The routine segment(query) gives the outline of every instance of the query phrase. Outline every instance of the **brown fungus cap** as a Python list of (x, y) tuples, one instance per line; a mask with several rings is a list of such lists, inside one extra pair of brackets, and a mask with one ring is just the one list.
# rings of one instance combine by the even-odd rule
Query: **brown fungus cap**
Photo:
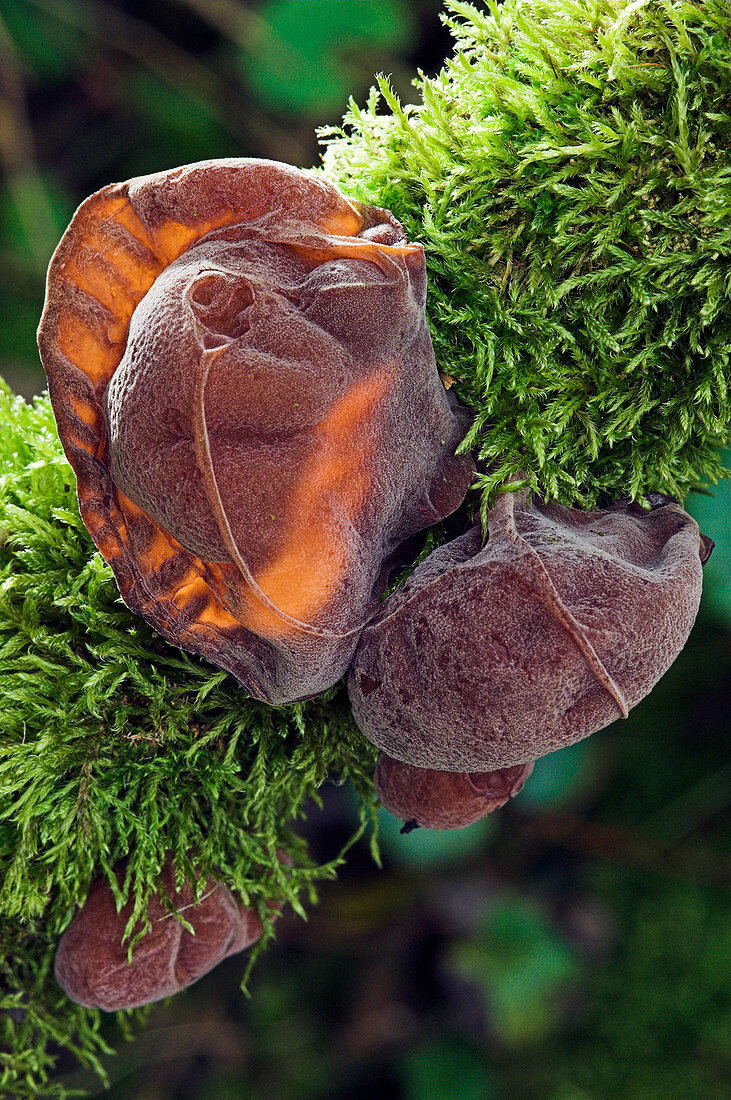
[[(122, 938), (133, 906), (131, 899), (118, 913), (111, 888), (105, 879), (97, 880), (92, 886), (83, 908), (75, 914), (59, 942), (55, 959), (55, 977), (64, 991), (75, 1003), (109, 1012), (136, 1007), (165, 998), (192, 984), (230, 955), (246, 949), (261, 936), (262, 926), (257, 913), (236, 902), (232, 893), (221, 883), (209, 883), (200, 900), (194, 903), (192, 886), (186, 883), (180, 891), (175, 890), (173, 863), (166, 861), (161, 874), (161, 893), (152, 897), (147, 912), (151, 927), (134, 947), (131, 962), (128, 955), (129, 941)], [(193, 936), (164, 903), (163, 892), (194, 930)]]
[(593, 733), (624, 715), (650, 691), (684, 646), (696, 616), (701, 595), (702, 563), (710, 551), (694, 520), (668, 498), (655, 498), (652, 512), (622, 502), (604, 511), (587, 512), (527, 499), (525, 493), (503, 493), (487, 516), (487, 543), (479, 526), (433, 552), (385, 602), (363, 633), (349, 675), (348, 685), (355, 719), (366, 737), (390, 756), (418, 767), (457, 771), (490, 771), (528, 762)]
[(235, 159), (205, 162), (107, 187), (82, 203), (51, 261), (39, 343), (59, 432), (76, 475), (82, 516), (103, 556), (110, 562), (124, 601), (170, 641), (228, 670), (259, 699), (280, 704), (320, 693), (346, 671), (363, 624), (373, 615), (398, 543), (459, 507), (472, 476), (471, 459), (453, 454), (467, 426), (449, 401), (437, 371), (424, 314), (426, 282), (423, 248), (408, 241), (390, 212), (349, 201), (319, 176), (272, 161)]
[(380, 753), (375, 772), (375, 784), (377, 795), (386, 809), (409, 826), (445, 830), (469, 826), (500, 808), (519, 793), (533, 770), (533, 762), (489, 772), (458, 772), (416, 767)]

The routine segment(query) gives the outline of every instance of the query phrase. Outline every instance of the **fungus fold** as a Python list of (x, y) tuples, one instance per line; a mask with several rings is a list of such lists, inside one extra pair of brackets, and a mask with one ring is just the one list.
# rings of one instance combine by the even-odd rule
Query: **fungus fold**
[(467, 424), (440, 381), (425, 318), (426, 275), (422, 245), (408, 243), (397, 220), (386, 210), (351, 202), (319, 176), (275, 162), (245, 159), (204, 162), (106, 187), (81, 205), (52, 259), (39, 341), (61, 439), (76, 476), (82, 516), (103, 556), (110, 562), (124, 601), (170, 641), (228, 670), (257, 698), (279, 704), (318, 694), (337, 681), (348, 667), (362, 627), (374, 613), (399, 543), (458, 508), (472, 479), (472, 459), (454, 456)]
[(364, 630), (349, 673), (348, 686), (355, 720), (366, 737), (390, 756), (413, 766), (457, 772), (486, 772), (524, 764), (582, 738), (622, 717), (651, 690), (684, 646), (696, 616), (701, 595), (702, 567), (712, 545), (678, 504), (656, 493), (651, 511), (622, 501), (603, 511), (584, 511), (528, 499), (526, 493), (504, 492), (487, 515), (486, 542), (480, 525), (428, 555), (405, 583), (382, 603), (378, 614)]

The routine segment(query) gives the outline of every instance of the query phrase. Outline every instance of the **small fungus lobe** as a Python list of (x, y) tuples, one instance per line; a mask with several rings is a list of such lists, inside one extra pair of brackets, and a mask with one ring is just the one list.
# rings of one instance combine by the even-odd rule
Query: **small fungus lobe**
[(484, 773), (468, 773), (416, 767), (380, 753), (374, 777), (377, 794), (385, 808), (392, 814), (406, 823), (400, 832), (405, 833), (416, 827), (445, 830), (466, 827), (487, 816), (503, 806), (520, 792), (533, 769), (533, 762)]
[[(169, 859), (162, 868), (160, 893), (152, 896), (146, 913), (151, 926), (135, 946), (130, 961), (128, 955), (129, 941), (122, 938), (133, 907), (132, 899), (118, 912), (111, 888), (105, 878), (95, 881), (81, 910), (75, 914), (59, 942), (55, 960), (55, 978), (70, 999), (81, 1005), (98, 1008), (108, 1012), (136, 1007), (165, 998), (192, 984), (230, 955), (243, 951), (261, 936), (262, 926), (257, 913), (238, 903), (231, 892), (221, 883), (209, 883), (200, 899), (194, 903), (192, 886), (187, 883), (177, 892), (173, 863)], [(194, 930), (192, 935), (165, 904), (164, 895), (169, 898), (176, 911), (181, 913)]]

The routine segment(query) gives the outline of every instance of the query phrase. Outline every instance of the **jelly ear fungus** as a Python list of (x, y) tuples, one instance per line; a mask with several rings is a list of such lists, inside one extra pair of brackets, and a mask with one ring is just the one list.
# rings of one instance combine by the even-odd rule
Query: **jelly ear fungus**
[(453, 411), (437, 371), (425, 317), (426, 273), (422, 246), (409, 242), (390, 212), (349, 201), (321, 177), (276, 162), (243, 159), (204, 162), (106, 187), (81, 205), (51, 261), (39, 341), (60, 436), (76, 475), (81, 514), (98, 548), (111, 565), (124, 601), (167, 639), (231, 672), (257, 699), (281, 704), (321, 693), (346, 672), (363, 625), (374, 613), (398, 544), (460, 506), (474, 471), (469, 457), (454, 457), (466, 426)]
[[(130, 961), (124, 933), (134, 903), (130, 900), (119, 912), (109, 883), (104, 878), (94, 882), (84, 905), (74, 916), (61, 938), (56, 952), (54, 972), (58, 982), (70, 999), (79, 1004), (109, 1012), (141, 1006), (170, 996), (195, 982), (225, 958), (248, 948), (262, 935), (262, 924), (255, 911), (239, 903), (223, 883), (209, 882), (201, 899), (194, 901), (193, 887), (189, 882), (176, 889), (173, 861), (167, 860), (160, 875), (160, 891), (151, 898), (146, 913), (151, 926), (135, 946)], [(193, 932), (184, 927), (177, 918), (176, 911), (182, 913)], [(165, 905), (166, 896), (172, 909)]]
[(533, 770), (533, 762), (485, 773), (447, 771), (416, 767), (380, 753), (374, 776), (376, 792), (385, 809), (405, 823), (404, 832), (420, 827), (444, 830), (466, 827), (487, 816), (503, 806), (520, 792)]
[(712, 544), (701, 535), (695, 522), (676, 502), (654, 493), (651, 511), (622, 501), (602, 511), (587, 512), (529, 499), (526, 493), (504, 492), (487, 514), (486, 542), (480, 525), (434, 551), (386, 601), (363, 633), (349, 673), (348, 686), (355, 719), (365, 736), (392, 758), (420, 768), (462, 772), (486, 772), (524, 764), (582, 738), (622, 717), (651, 690), (684, 646), (696, 616), (701, 595), (702, 567)]

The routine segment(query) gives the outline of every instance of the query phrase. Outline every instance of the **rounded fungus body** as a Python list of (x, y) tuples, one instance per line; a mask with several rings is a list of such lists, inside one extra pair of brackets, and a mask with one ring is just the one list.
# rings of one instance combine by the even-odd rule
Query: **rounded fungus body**
[(390, 212), (351, 202), (320, 177), (276, 162), (243, 159), (204, 162), (106, 187), (81, 205), (52, 259), (39, 343), (60, 436), (76, 476), (82, 517), (103, 556), (110, 562), (124, 601), (167, 639), (231, 672), (255, 697), (276, 704), (320, 694), (347, 670), (362, 626), (373, 614), (399, 544), (460, 506), (472, 477), (472, 461), (454, 454), (467, 426), (439, 379), (425, 317), (426, 274), (422, 246), (408, 242)]
[(701, 594), (702, 566), (711, 548), (694, 521), (676, 502), (654, 495), (652, 511), (622, 502), (602, 511), (587, 512), (527, 499), (527, 494), (505, 492), (487, 514), (487, 542), (480, 526), (434, 551), (386, 601), (361, 636), (347, 682), (354, 715), (363, 734), (388, 755), (413, 766), (458, 772), (491, 771), (526, 763), (587, 736), (623, 716), (650, 691), (683, 648), (697, 614)]
[(419, 827), (443, 830), (461, 828), (474, 824), (503, 806), (520, 792), (533, 770), (533, 763), (522, 764), (490, 772), (458, 772), (416, 767), (380, 753), (374, 777), (376, 792), (384, 807), (392, 814), (404, 822), (407, 828)]
[[(231, 892), (222, 883), (209, 883), (202, 897), (195, 903), (193, 887), (187, 883), (179, 891), (175, 889), (174, 869), (169, 859), (163, 867), (160, 878), (161, 892), (151, 897), (147, 912), (150, 928), (135, 946), (130, 961), (124, 931), (134, 903), (130, 900), (118, 912), (111, 888), (104, 878), (93, 883), (84, 906), (75, 914), (60, 940), (56, 951), (54, 971), (58, 983), (71, 1000), (81, 1005), (109, 1012), (137, 1007), (168, 997), (197, 981), (227, 957), (251, 946), (262, 934), (262, 925), (257, 913), (238, 903)], [(164, 902), (165, 895), (193, 928), (194, 935), (186, 929)]]

